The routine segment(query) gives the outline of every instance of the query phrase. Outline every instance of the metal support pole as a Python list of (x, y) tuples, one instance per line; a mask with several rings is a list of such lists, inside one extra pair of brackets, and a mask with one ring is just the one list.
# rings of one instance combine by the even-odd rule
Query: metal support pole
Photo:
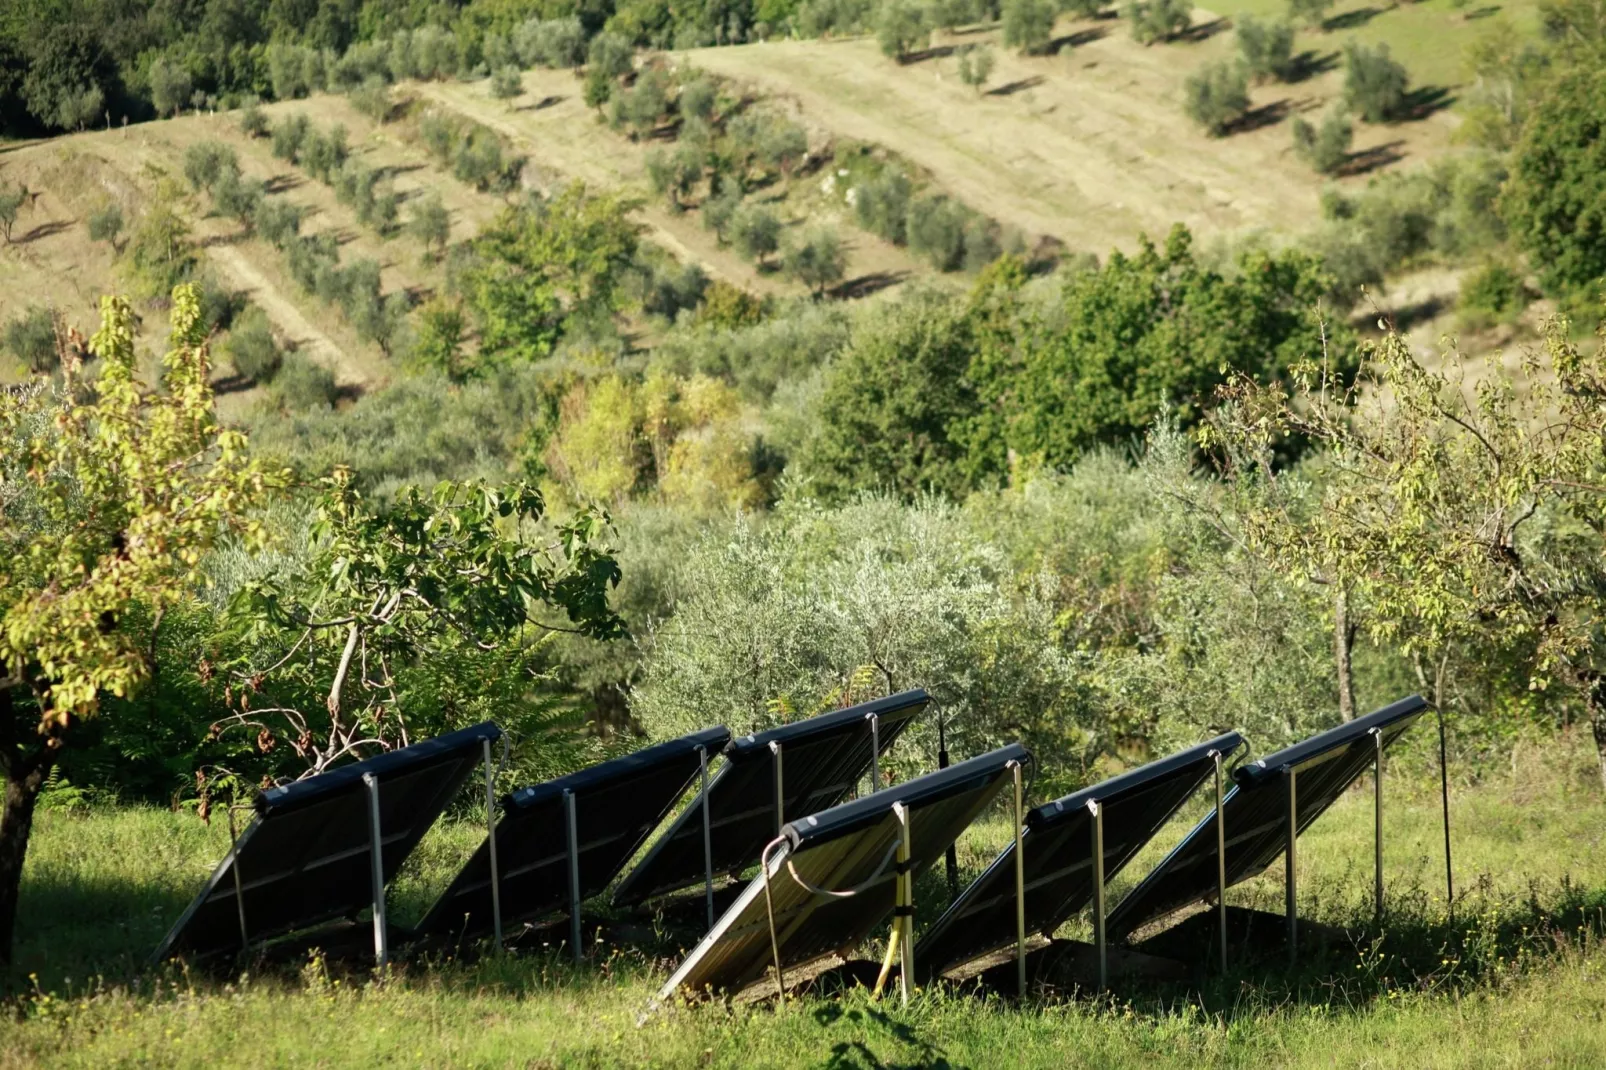
[(784, 825), (784, 786), (782, 745), (778, 742), (772, 742), (768, 746), (774, 757), (775, 799), (776, 833), (779, 836)]
[(1375, 744), (1374, 773), (1374, 816), (1375, 912), (1377, 921), (1381, 923), (1384, 911), (1383, 840), (1383, 792), (1384, 738), (1380, 729), (1374, 727), (1371, 731)]
[(1217, 842), (1217, 889), (1221, 971), (1224, 976), (1228, 968), (1228, 932), (1227, 909), (1225, 901), (1226, 884), (1225, 833), (1223, 806), (1224, 801), (1222, 768), (1224, 755), (1218, 751), (1210, 751), (1214, 764), (1215, 810), (1215, 823)]
[(1292, 766), (1284, 767), (1286, 783), (1287, 820), (1285, 854), (1285, 907), (1289, 961), (1292, 966), (1297, 960), (1297, 863), (1296, 854), (1297, 832), (1297, 776)]
[(237, 912), (243, 952), (249, 950), (249, 939), (243, 897), (243, 881), (240, 871), (239, 858), (237, 852), (237, 841), (234, 810), (231, 804), (227, 809), (229, 829), (231, 840), (231, 861), (230, 865), (236, 894)]
[(700, 765), (702, 807), (703, 842), (705, 861), (705, 900), (708, 930), (712, 930), (714, 923), (714, 910), (709, 785), (708, 770), (708, 757), (706, 747), (698, 746)]
[(872, 753), (871, 786), (872, 793), (880, 790), (879, 754), (879, 719), (877, 714), (872, 713), (867, 716), (871, 731)]
[(578, 834), (576, 800), (572, 790), (564, 790), (563, 797), (566, 818), (570, 911), (570, 934), (574, 961), (578, 963), (582, 960), (581, 907), (579, 857), (580, 843)]
[(1446, 731), (1442, 711), (1435, 706), (1439, 732), (1439, 753), (1441, 772), (1441, 799), (1443, 822), (1445, 857), (1445, 867), (1447, 894), (1447, 909), (1453, 917), (1454, 900), (1448, 798), (1447, 759)]
[(382, 838), (380, 808), (380, 787), (378, 779), (372, 773), (365, 773), (362, 778), (367, 790), (369, 806), (371, 871), (373, 907), (373, 934), (376, 965), (382, 969), (388, 964), (387, 934), (385, 915), (385, 884), (382, 851)]
[(1027, 994), (1025, 900), (1024, 860), (1023, 851), (1023, 830), (1024, 808), (1022, 765), (1018, 762), (1011, 762), (1013, 774), (1014, 800), (1014, 853), (1017, 986), (1019, 998), (1024, 999)]
[(901, 826), (900, 840), (896, 853), (898, 893), (895, 897), (895, 911), (902, 930), (900, 948), (900, 992), (902, 1004), (907, 1006), (913, 967), (913, 875), (911, 871), (911, 838), (912, 816), (906, 805), (894, 803), (894, 812)]
[(500, 899), (500, 880), (495, 819), (495, 775), (491, 754), (491, 743), (489, 738), (482, 740), (485, 772), (487, 843), (489, 859), (493, 929), (497, 951), (503, 949), (503, 935)]
[[(950, 893), (950, 903), (957, 898), (959, 893), (956, 845), (950, 843), (945, 852), (945, 871)], [(951, 764), (946, 746), (944, 721), (939, 710), (938, 724), (939, 736), (938, 765), (940, 770), (947, 768)]]
[(1094, 938), (1098, 967), (1098, 991), (1102, 993), (1108, 986), (1107, 940), (1105, 917), (1105, 867), (1102, 805), (1094, 799), (1086, 803), (1091, 814), (1092, 884), (1093, 897), (1092, 903)]

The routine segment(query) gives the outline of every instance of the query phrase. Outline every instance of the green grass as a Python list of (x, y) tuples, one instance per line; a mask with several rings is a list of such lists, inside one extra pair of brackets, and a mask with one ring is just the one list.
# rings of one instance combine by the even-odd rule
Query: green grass
[[(1468, 0), (1459, 8), (1450, 0), (1426, 0), (1420, 3), (1389, 3), (1384, 0), (1341, 0), (1332, 8), (1326, 32), (1300, 30), (1295, 50), (1311, 50), (1317, 57), (1340, 52), (1344, 43), (1353, 38), (1371, 44), (1383, 42), (1410, 73), (1413, 87), (1437, 87), (1454, 90), (1468, 81), (1463, 55), (1468, 44), (1490, 27), (1492, 16), (1504, 17), (1522, 34), (1536, 33), (1539, 27), (1538, 0)], [(1211, 0), (1200, 5), (1221, 16), (1248, 15), (1282, 17), (1287, 13), (1287, 0)]]
[[(224, 826), (148, 809), (42, 813), (25, 883), (14, 1014), (0, 1022), (0, 1065), (321, 1065), (742, 1066), (1451, 1066), (1606, 1066), (1606, 806), (1585, 745), (1563, 743), (1527, 753), (1514, 770), (1453, 792), (1458, 898), (1453, 918), (1444, 903), (1435, 783), (1420, 761), (1403, 757), (1387, 782), (1386, 836), (1391, 918), (1380, 934), (1371, 919), (1371, 806), (1366, 786), (1345, 798), (1301, 840), (1302, 915), (1360, 931), (1359, 945), (1308, 955), (1297, 972), (1246, 963), (1198, 988), (1123, 989), (1109, 1000), (1069, 999), (1019, 1004), (939, 988), (920, 993), (908, 1009), (862, 995), (727, 1008), (719, 1003), (674, 1007), (638, 1029), (634, 1022), (672, 961), (628, 948), (600, 949), (580, 968), (551, 952), (469, 961), (408, 961), (380, 984), (359, 966), (307, 965), (218, 978), (171, 965), (149, 972), (141, 963), (228, 843)], [(476, 825), (437, 829), (395, 887), (392, 904), (399, 921), (415, 918), (479, 837)], [(1009, 833), (996, 817), (975, 827), (960, 846), (963, 869), (977, 871)], [(1280, 910), (1281, 880), (1273, 873), (1233, 890), (1232, 902)], [(930, 874), (917, 893), (926, 918), (942, 906), (941, 880)], [(1124, 881), (1136, 879), (1193, 815), (1183, 815)]]

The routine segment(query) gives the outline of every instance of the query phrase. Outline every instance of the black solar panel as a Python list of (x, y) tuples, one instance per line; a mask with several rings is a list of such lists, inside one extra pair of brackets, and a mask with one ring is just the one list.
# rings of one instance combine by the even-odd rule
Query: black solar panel
[(245, 937), (252, 943), (341, 917), (353, 917), (373, 904), (370, 816), (365, 774), (378, 779), (383, 873), (387, 884), (483, 756), (483, 742), (499, 740), (501, 730), (487, 722), (257, 794), (256, 816), (158, 948), (157, 960), (180, 954), (204, 955), (242, 948), (240, 909), (243, 902)]
[[(1377, 749), (1371, 730), (1381, 730), (1385, 747), (1406, 730), (1428, 706), (1420, 696), (1412, 696), (1234, 770), (1235, 784), (1223, 802), (1227, 884), (1235, 884), (1259, 874), (1284, 851), (1288, 821), (1285, 770), (1292, 769), (1295, 775), (1297, 832), (1309, 827), (1371, 765)], [(1110, 914), (1107, 928), (1112, 938), (1120, 939), (1153, 920), (1215, 894), (1218, 877), (1215, 814), (1213, 810)]]
[[(1027, 812), (1021, 841), (1024, 874), (1026, 931), (1050, 937), (1059, 925), (1089, 904), (1093, 897), (1092, 801), (1102, 806), (1106, 882), (1113, 878), (1176, 812), (1213, 770), (1213, 754), (1230, 755), (1242, 745), (1242, 736), (1234, 732), (1107, 780)], [(915, 946), (916, 971), (919, 976), (933, 976), (1016, 942), (1015, 845), (1013, 841), (926, 932)]]
[[(700, 773), (700, 749), (713, 756), (730, 740), (729, 730), (720, 726), (657, 745), (542, 784), (521, 789), (507, 799), (495, 833), (503, 922), (515, 923), (568, 909), (570, 892), (565, 792), (573, 792), (578, 839), (580, 891), (582, 901), (604, 890)], [(473, 935), (490, 931), (493, 923), (489, 842), (483, 842), (420, 924), (420, 931)]]
[[(1017, 743), (789, 824), (783, 829), (784, 842), (771, 852), (768, 867), (775, 925), (783, 967), (793, 968), (854, 947), (885, 922), (894, 907), (895, 864), (891, 861), (902, 828), (892, 808), (898, 802), (910, 809), (910, 860), (916, 874), (933, 864), (1009, 780), (1009, 763), (1029, 761), (1029, 753)], [(733, 991), (763, 977), (773, 960), (763, 874), (755, 878), (665, 984), (656, 998), (661, 1003), (682, 988), (690, 992)], [(820, 895), (801, 886), (793, 875), (818, 888), (838, 891), (859, 887), (858, 893), (846, 899)]]
[[(872, 767), (871, 718), (874, 714), (880, 751), (883, 755), (914, 717), (930, 702), (928, 694), (918, 688), (734, 740), (725, 748), (726, 761), (708, 788), (714, 873), (737, 872), (758, 861), (763, 845), (775, 836), (780, 825), (775, 808), (776, 756), (772, 745), (780, 746), (785, 817), (813, 814), (839, 804)], [(703, 881), (706, 873), (700, 794), (621, 883), (613, 898), (615, 905), (629, 905)]]

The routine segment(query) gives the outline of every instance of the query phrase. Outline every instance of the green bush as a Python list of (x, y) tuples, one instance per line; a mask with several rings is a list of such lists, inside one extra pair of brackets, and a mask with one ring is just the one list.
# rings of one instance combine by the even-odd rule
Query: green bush
[(932, 194), (913, 199), (908, 208), (906, 228), (908, 246), (911, 252), (927, 260), (937, 270), (946, 272), (957, 270), (965, 263), (965, 236), (971, 213), (959, 202), (940, 194)]
[(876, 21), (876, 35), (882, 53), (903, 63), (911, 53), (926, 47), (930, 36), (924, 8), (913, 0), (885, 0), (880, 6)]
[(730, 239), (740, 255), (762, 266), (767, 257), (774, 253), (778, 247), (781, 224), (774, 214), (766, 207), (758, 205), (743, 205), (733, 213), (730, 223)]
[(822, 227), (813, 227), (785, 247), (782, 257), (782, 269), (789, 277), (806, 286), (818, 297), (829, 287), (841, 281), (846, 270), (846, 255), (836, 230)]
[(979, 92), (983, 89), (991, 74), (994, 66), (994, 56), (990, 48), (983, 46), (967, 46), (960, 51), (957, 68), (961, 82), (975, 89)]
[(721, 244), (731, 241), (731, 225), (743, 203), (740, 185), (730, 177), (720, 179), (718, 190), (705, 199), (700, 209), (704, 227), (715, 232)]
[(271, 141), (271, 150), (274, 157), (294, 163), (298, 160), (311, 127), (310, 121), (305, 114), (299, 113), (285, 118), (273, 127)]
[(236, 171), (224, 170), (211, 185), (209, 192), (215, 212), (237, 221), (248, 229), (252, 228), (266, 196), (264, 184), (259, 180), (245, 178)]
[(1359, 114), (1365, 121), (1375, 123), (1390, 121), (1400, 117), (1404, 110), (1409, 79), (1404, 67), (1391, 58), (1387, 45), (1382, 43), (1371, 47), (1352, 40), (1344, 46), (1345, 75), (1344, 100), (1346, 107)]
[(450, 239), (450, 215), (437, 191), (432, 190), (416, 202), (407, 225), (409, 233), (437, 260), (443, 256)]
[(1289, 17), (1293, 20), (1303, 24), (1312, 29), (1320, 29), (1324, 26), (1327, 16), (1335, 0), (1288, 0)]
[(1314, 126), (1302, 117), (1295, 117), (1291, 126), (1294, 153), (1321, 174), (1334, 174), (1348, 161), (1353, 135), (1353, 128), (1348, 116), (1341, 107), (1330, 110), (1322, 120), (1320, 126)]
[(521, 95), (523, 91), (522, 77), (518, 68), (511, 65), (496, 67), (490, 81), (490, 91), (492, 96), (500, 100), (510, 100)]
[(3, 338), (5, 348), (32, 374), (46, 374), (54, 370), (59, 362), (56, 334), (55, 316), (51, 309), (31, 304), (25, 311), (12, 318), (5, 326)]
[(340, 170), (345, 164), (349, 156), (347, 132), (343, 125), (337, 124), (323, 131), (312, 130), (302, 143), (297, 162), (312, 176), (327, 185), (333, 185)]
[(1530, 296), (1521, 274), (1508, 263), (1497, 260), (1488, 260), (1464, 277), (1461, 283), (1459, 297), (1459, 309), (1464, 324), (1470, 327), (1483, 327), (1493, 323), (1514, 321), (1528, 305)]
[(670, 108), (668, 75), (662, 69), (652, 68), (641, 73), (631, 87), (613, 92), (610, 101), (610, 119), (615, 128), (626, 127), (633, 141), (650, 134), (658, 127)]
[(120, 242), (125, 226), (124, 216), (120, 205), (113, 200), (90, 215), (87, 224), (88, 236), (94, 241), (104, 241), (113, 248), (114, 252), (119, 250)]
[(265, 241), (282, 251), (293, 240), (299, 237), (299, 229), (301, 222), (301, 210), (295, 203), (286, 200), (269, 198), (265, 200), (258, 206), (254, 222), (256, 233)]
[(514, 31), (513, 44), (522, 64), (527, 67), (571, 68), (579, 66), (585, 61), (587, 52), (585, 31), (579, 19), (571, 17), (544, 20), (532, 19), (523, 23)]
[(1043, 52), (1051, 42), (1058, 9), (1055, 0), (1005, 0), (1002, 7), (1003, 29), (1003, 41), (1006, 46), (1017, 48), (1024, 54), (1037, 54)]
[(475, 124), (455, 147), (452, 160), (452, 173), (458, 180), (469, 184), (482, 191), (504, 191), (516, 187), (523, 168), (523, 157), (508, 157), (500, 137), (488, 128)]
[(1128, 0), (1121, 11), (1134, 39), (1145, 46), (1166, 41), (1189, 29), (1192, 23), (1192, 0)]
[(389, 88), (384, 79), (377, 75), (371, 75), (358, 86), (349, 91), (348, 98), (356, 110), (373, 121), (382, 124), (389, 121), (394, 107)]
[(328, 409), (334, 406), (339, 397), (339, 392), (333, 372), (323, 365), (299, 353), (290, 353), (285, 356), (272, 384), (272, 392), (282, 406), (292, 410)]
[(183, 173), (192, 190), (200, 191), (212, 187), (224, 173), (238, 177), (240, 170), (237, 154), (232, 148), (220, 142), (208, 140), (192, 144), (185, 151), (183, 161)]
[(266, 315), (261, 309), (252, 306), (239, 316), (229, 333), (226, 344), (226, 351), (237, 373), (252, 382), (265, 385), (273, 381), (283, 364), (284, 355), (274, 337)]
[(1297, 72), (1293, 58), (1294, 28), (1286, 20), (1262, 21), (1246, 14), (1236, 19), (1236, 37), (1240, 56), (1250, 76), (1258, 81), (1270, 78), (1287, 81)]
[(888, 169), (861, 183), (851, 190), (856, 219), (861, 227), (895, 244), (904, 245), (907, 240), (907, 226), (910, 202), (913, 196), (913, 184), (903, 173)]
[(1250, 103), (1246, 74), (1242, 64), (1228, 61), (1219, 61), (1199, 68), (1184, 82), (1184, 105), (1186, 114), (1214, 137), (1224, 136), (1246, 113)]
[(444, 167), (449, 162), (457, 139), (457, 130), (455, 124), (446, 116), (432, 111), (423, 116), (419, 124), (419, 134), (428, 154)]
[(254, 139), (268, 135), (270, 131), (270, 124), (258, 100), (253, 96), (246, 103), (241, 111), (239, 119), (239, 128), (246, 136)]
[(712, 78), (705, 76), (694, 78), (682, 84), (677, 100), (677, 109), (684, 119), (711, 122), (718, 102), (718, 85)]

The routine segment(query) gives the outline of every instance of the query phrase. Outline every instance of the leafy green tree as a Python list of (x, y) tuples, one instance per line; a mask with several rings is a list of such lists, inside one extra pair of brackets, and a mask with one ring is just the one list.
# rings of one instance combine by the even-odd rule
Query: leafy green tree
[(266, 315), (259, 307), (251, 306), (236, 321), (229, 330), (225, 345), (226, 351), (237, 373), (254, 383), (267, 385), (277, 375), (283, 363), (283, 352), (273, 334)]
[(734, 213), (730, 223), (731, 240), (740, 255), (762, 267), (767, 258), (778, 249), (781, 226), (780, 221), (769, 208), (761, 205), (743, 205)]
[(860, 489), (881, 488), (910, 499), (929, 490), (959, 497), (966, 488), (963, 447), (954, 439), (953, 427), (974, 414), (977, 398), (966, 373), (977, 338), (965, 308), (930, 298), (902, 302), (861, 320), (847, 348), (831, 366), (812, 418), (814, 430), (799, 460), (799, 468), (816, 493), (829, 499), (843, 498)]
[(0, 185), (0, 231), (8, 245), (12, 242), (14, 228), (25, 205), (31, 205), (33, 198), (26, 186), (19, 183), (15, 185)]
[(1323, 30), (1328, 15), (1333, 5), (1334, 0), (1288, 0), (1288, 11), (1290, 19), (1314, 30)]
[(1294, 76), (1296, 67), (1293, 58), (1294, 28), (1287, 20), (1262, 21), (1246, 14), (1236, 20), (1236, 38), (1241, 58), (1250, 75), (1257, 81), (1273, 78), (1285, 82)]
[(1472, 85), (1459, 94), (1458, 109), (1464, 120), (1458, 136), (1473, 144), (1500, 152), (1512, 149), (1552, 70), (1552, 56), (1545, 47), (1517, 29), (1506, 15), (1498, 14), (1484, 22), (1485, 28), (1466, 48), (1466, 66), (1472, 77)]
[(464, 348), (468, 329), (467, 319), (461, 303), (444, 297), (437, 297), (421, 305), (418, 311), (416, 337), (411, 356), (414, 362), (421, 366), (442, 371), (451, 382), (463, 382), (470, 378), (473, 370), (467, 362)]
[(889, 168), (854, 187), (851, 192), (856, 218), (861, 227), (895, 244), (902, 245), (908, 240), (908, 223), (914, 188), (910, 179), (900, 171)]
[(185, 199), (181, 189), (173, 180), (164, 178), (158, 181), (156, 191), (134, 223), (121, 264), (139, 295), (149, 297), (164, 294), (189, 277), (197, 260), (191, 229), (183, 211)]
[(807, 286), (816, 297), (822, 295), (827, 288), (841, 281), (846, 271), (846, 255), (837, 232), (828, 228), (816, 227), (809, 230), (796, 240), (787, 244), (782, 255), (782, 269), (788, 276)]
[(271, 147), (273, 157), (291, 162), (297, 162), (310, 132), (311, 126), (309, 118), (302, 112), (283, 119), (272, 128)]
[(912, 0), (888, 0), (880, 6), (876, 19), (876, 36), (882, 52), (900, 63), (906, 62), (911, 53), (924, 48), (929, 42), (929, 33), (924, 8)]
[(521, 95), (523, 91), (522, 78), (517, 67), (509, 65), (497, 68), (491, 76), (490, 91), (493, 97), (500, 100), (511, 100)]
[(432, 191), (415, 202), (407, 226), (412, 237), (425, 247), (427, 255), (432, 255), (437, 261), (443, 257), (450, 239), (450, 215), (437, 191)]
[(684, 211), (683, 197), (689, 192), (702, 173), (701, 162), (696, 152), (670, 151), (655, 148), (646, 155), (645, 166), (649, 182), (654, 191), (666, 197), (672, 211)]
[(1122, 11), (1134, 39), (1146, 46), (1166, 41), (1188, 30), (1192, 23), (1192, 0), (1127, 0)]
[(6, 325), (0, 340), (25, 369), (34, 374), (47, 374), (57, 367), (59, 360), (56, 319), (54, 312), (45, 306), (30, 305), (25, 311), (12, 318)]
[(136, 373), (133, 308), (126, 299), (107, 297), (102, 302), (102, 325), (88, 345), (101, 364), (90, 403), (76, 401), (77, 365), (64, 369), (69, 382), (61, 392), (40, 387), (0, 393), (0, 469), (13, 492), (0, 497), (0, 543), (7, 565), (0, 573), (0, 767), (5, 777), (4, 813), (0, 820), (0, 956), (10, 961), (19, 885), (38, 797), (63, 750), (81, 739), (109, 696), (127, 696), (150, 679), (149, 638), (132, 626), (137, 614), (156, 617), (194, 597), (202, 555), (227, 533), (256, 537), (252, 511), (277, 479), (249, 459), (243, 434), (222, 428), (215, 415), (198, 288), (187, 284), (173, 291), (171, 349), (164, 359), (162, 389), (142, 387)]
[(1346, 107), (1360, 114), (1365, 121), (1376, 123), (1394, 120), (1403, 113), (1409, 81), (1405, 68), (1391, 57), (1387, 45), (1382, 43), (1370, 47), (1351, 40), (1344, 48), (1345, 76), (1344, 99)]
[(241, 111), (239, 119), (239, 127), (242, 133), (253, 139), (264, 137), (270, 133), (271, 125), (258, 100), (253, 96), (245, 104)]
[(271, 394), (281, 406), (294, 412), (301, 412), (305, 410), (324, 411), (332, 409), (339, 397), (339, 389), (333, 372), (326, 366), (300, 352), (292, 352), (284, 356), (271, 384)]
[(232, 684), (235, 706), (218, 722), (221, 731), (282, 737), (306, 764), (306, 775), (316, 774), (348, 756), (361, 756), (409, 742), (410, 724), (438, 713), (404, 707), (398, 677), (421, 659), (452, 656), (465, 650), (524, 646), (524, 634), (569, 630), (602, 640), (623, 635), (623, 624), (608, 603), (621, 572), (605, 545), (607, 517), (585, 510), (560, 523), (544, 525), (545, 504), (539, 492), (525, 484), (441, 483), (428, 495), (410, 486), (389, 505), (375, 507), (356, 490), (350, 470), (339, 467), (324, 483), (311, 531), (314, 549), (303, 573), (246, 583), (230, 606), (230, 621), (246, 654), (221, 668)]
[(991, 49), (985, 46), (968, 46), (960, 51), (958, 63), (958, 73), (962, 83), (973, 88), (979, 92), (983, 90), (992, 72), (994, 64), (994, 57)]
[(1334, 174), (1348, 161), (1353, 135), (1353, 127), (1347, 114), (1340, 106), (1329, 110), (1317, 127), (1301, 117), (1295, 117), (1291, 126), (1294, 152), (1321, 174)]
[(1458, 309), (1463, 325), (1476, 329), (1498, 322), (1508, 322), (1515, 319), (1529, 303), (1531, 296), (1521, 273), (1510, 264), (1497, 259), (1488, 259), (1480, 266), (1463, 277), (1459, 291)]
[(1054, 0), (1004, 0), (1002, 11), (1004, 45), (1019, 49), (1022, 54), (1037, 54), (1046, 49), (1052, 39), (1055, 21), (1058, 11)]
[(392, 100), (389, 87), (382, 76), (372, 74), (360, 84), (349, 91), (347, 96), (356, 110), (374, 122), (382, 124), (389, 121), (395, 106)]
[(1569, 69), (1537, 104), (1514, 151), (1510, 175), (1500, 199), (1500, 209), (1517, 243), (1527, 252), (1546, 292), (1562, 298), (1580, 298), (1592, 304), (1606, 275), (1606, 109), (1606, 69), (1582, 63)]
[(147, 76), (153, 105), (160, 115), (175, 116), (189, 101), (193, 91), (193, 83), (189, 73), (183, 66), (160, 57), (151, 63)]
[(1247, 112), (1250, 102), (1245, 68), (1240, 62), (1220, 61), (1202, 67), (1189, 76), (1184, 84), (1185, 111), (1190, 118), (1216, 137), (1224, 136)]

